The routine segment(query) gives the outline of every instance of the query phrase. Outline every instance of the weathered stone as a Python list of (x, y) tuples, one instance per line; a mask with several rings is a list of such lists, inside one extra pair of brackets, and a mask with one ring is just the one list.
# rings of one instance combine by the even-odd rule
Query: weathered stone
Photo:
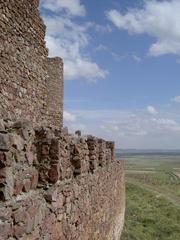
[(48, 90), (47, 103), (47, 107), (49, 114), (49, 122), (51, 122), (51, 123), (59, 128), (63, 127), (62, 126), (63, 120), (63, 99), (64, 93), (63, 88), (64, 90), (63, 71), (63, 62), (61, 58), (56, 58), (58, 57), (54, 58), (48, 58), (48, 73), (47, 86)]
[(34, 163), (35, 157), (34, 153), (32, 151), (28, 151), (27, 153), (26, 151), (26, 157), (29, 164), (30, 165), (32, 165)]
[(51, 167), (48, 173), (49, 179), (50, 182), (55, 183), (59, 180), (60, 176), (60, 173), (59, 166), (55, 164), (51, 165)]
[(14, 195), (17, 195), (21, 193), (23, 188), (23, 181), (18, 179), (15, 181), (14, 190)]
[[(65, 199), (62, 193), (58, 193), (56, 197), (56, 201), (52, 201), (52, 206), (56, 209), (63, 209), (63, 205), (65, 201)], [(62, 214), (60, 214), (61, 216), (62, 218)]]
[(22, 224), (17, 224), (19, 225), (14, 225), (13, 232), (13, 236), (17, 238), (15, 239), (20, 239), (20, 237), (21, 237), (25, 234), (26, 230), (26, 228), (24, 224), (20, 225)]
[(13, 240), (17, 239), (24, 240), (66, 240), (70, 239), (77, 240), (84, 239), (102, 240), (119, 239), (123, 224), (124, 214), (124, 179), (123, 164), (115, 162), (114, 149), (114, 143), (104, 141), (93, 136), (81, 137), (81, 131), (77, 131), (75, 136), (68, 133), (68, 129), (61, 129), (63, 122), (63, 61), (59, 58), (48, 59), (48, 51), (45, 45), (45, 27), (38, 10), (39, 0), (12, 0), (10, 1), (0, 1), (0, 81), (1, 85), (0, 96), (0, 117), (5, 119), (0, 121), (0, 240)]
[(5, 207), (1, 208), (3, 207), (0, 207), (0, 221), (7, 221), (11, 218), (12, 210), (11, 208)]
[(13, 197), (14, 189), (14, 180), (12, 172), (12, 168), (11, 167), (7, 167), (5, 168), (1, 168), (0, 171), (0, 199), (3, 201), (11, 199), (12, 195)]
[(15, 222), (16, 223), (21, 223), (19, 222), (25, 223), (27, 220), (27, 214), (25, 209), (21, 207), (22, 208), (20, 208), (13, 213), (13, 219)]
[(12, 146), (19, 151), (22, 151), (24, 148), (24, 141), (23, 140), (19, 135), (15, 134), (10, 134), (9, 137), (10, 142), (11, 146)]
[(31, 183), (30, 179), (24, 179), (23, 182), (23, 191), (25, 192), (29, 192), (31, 188)]
[(8, 237), (12, 236), (12, 228), (10, 223), (1, 223), (0, 221), (0, 240), (2, 239), (3, 240), (10, 239)]
[(66, 127), (65, 126), (62, 130), (62, 134), (67, 136), (69, 133), (68, 132), (68, 128)]
[(8, 152), (0, 152), (0, 168), (10, 167), (12, 163), (12, 153)]
[(42, 155), (46, 155), (44, 156), (49, 155), (50, 146), (47, 144), (43, 144), (42, 147)]
[(0, 133), (5, 133), (6, 132), (5, 129), (4, 121), (1, 119), (0, 120)]
[[(45, 121), (56, 126), (62, 127), (63, 109), (63, 61), (59, 58), (48, 59), (48, 52), (45, 46), (44, 36), (45, 34), (45, 27), (39, 16), (37, 9), (27, 0), (25, 2), (11, 3), (12, 8), (7, 9), (5, 19), (2, 17), (0, 35), (5, 37), (6, 43), (3, 37), (1, 39), (1, 74), (1, 80), (3, 87), (0, 93), (1, 104), (0, 105), (0, 116), (2, 117), (30, 119), (34, 122), (39, 121)], [(22, 11), (24, 5), (31, 9), (32, 15), (28, 15), (28, 19), (26, 10)], [(1, 10), (6, 7), (2, 4)], [(26, 139), (28, 135), (24, 133), (25, 139)], [(9, 61), (6, 59), (10, 56)], [(20, 23), (24, 21), (24, 25)], [(3, 47), (5, 44), (6, 48)]]
[(8, 134), (4, 134), (0, 133), (0, 150), (2, 151), (6, 151), (10, 150), (10, 144), (9, 135)]
[(38, 184), (38, 180), (39, 176), (38, 171), (36, 169), (32, 169), (34, 170), (31, 170), (31, 178), (30, 176), (31, 184), (31, 189), (35, 189), (36, 188)]
[(82, 131), (79, 130), (75, 131), (75, 135), (76, 135), (80, 137), (81, 136), (81, 132)]
[(14, 123), (12, 127), (18, 129), (27, 129), (25, 128), (31, 129), (32, 127), (32, 125), (30, 121), (25, 119), (21, 119), (23, 120), (19, 120)]
[(57, 201), (58, 193), (58, 188), (56, 187), (52, 187), (50, 188), (46, 191), (46, 192), (44, 196), (47, 201), (50, 202), (56, 202)]

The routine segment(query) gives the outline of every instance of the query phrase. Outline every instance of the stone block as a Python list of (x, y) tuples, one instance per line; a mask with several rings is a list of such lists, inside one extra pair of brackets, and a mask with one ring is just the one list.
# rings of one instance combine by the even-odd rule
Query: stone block
[(12, 198), (14, 191), (14, 179), (12, 171), (12, 168), (11, 167), (7, 167), (5, 168), (1, 168), (0, 171), (0, 198), (2, 201), (9, 200)]
[(15, 181), (14, 190), (14, 195), (17, 195), (21, 193), (23, 188), (23, 181), (18, 179)]
[(13, 213), (13, 219), (15, 223), (26, 223), (27, 221), (27, 213), (25, 208), (21, 207)]
[(5, 129), (4, 121), (1, 119), (0, 120), (0, 133), (5, 133), (6, 132)]
[(8, 237), (11, 237), (13, 233), (12, 228), (12, 224), (10, 223), (1, 223), (0, 221), (0, 240), (5, 240), (10, 238)]
[(51, 202), (56, 202), (58, 197), (58, 187), (52, 186), (54, 187), (49, 188), (45, 193), (44, 198), (45, 196), (46, 201)]
[(11, 217), (12, 211), (13, 210), (9, 207), (0, 207), (0, 221), (2, 222), (9, 221)]
[(35, 156), (33, 152), (31, 151), (27, 151), (26, 153), (26, 157), (29, 165), (33, 165), (33, 164), (35, 160)]
[(60, 176), (60, 170), (59, 165), (56, 164), (52, 164), (51, 167), (48, 172), (49, 180), (51, 183), (55, 183), (59, 180)]
[(0, 150), (0, 168), (10, 167), (12, 163), (12, 153), (8, 152), (1, 152)]
[(15, 226), (14, 224), (13, 231), (13, 236), (17, 238), (15, 239), (21, 239), (19, 238), (23, 237), (24, 234), (25, 236), (26, 231), (26, 226), (23, 224), (16, 224)]
[(53, 138), (51, 141), (51, 146), (50, 151), (49, 155), (50, 153), (50, 157), (53, 161), (57, 162), (59, 160), (60, 156), (60, 144), (59, 139)]
[(24, 141), (19, 135), (15, 134), (10, 134), (9, 137), (11, 146), (12, 146), (19, 151), (22, 151), (24, 148)]
[(31, 183), (30, 179), (24, 179), (23, 182), (23, 191), (25, 192), (29, 192), (31, 188)]
[(32, 169), (31, 171), (31, 175), (30, 179), (31, 183), (31, 189), (35, 189), (36, 188), (38, 184), (39, 174), (37, 170), (36, 169)]
[(10, 149), (10, 142), (9, 135), (8, 134), (4, 134), (0, 133), (0, 150), (3, 151), (9, 151)]

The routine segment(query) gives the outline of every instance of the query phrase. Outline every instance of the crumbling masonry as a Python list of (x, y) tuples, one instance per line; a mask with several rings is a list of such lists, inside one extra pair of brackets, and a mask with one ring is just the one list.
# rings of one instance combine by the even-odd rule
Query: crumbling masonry
[(123, 225), (124, 215), (124, 173), (122, 163), (115, 160), (114, 143), (91, 136), (70, 135), (67, 130), (63, 128), (63, 63), (61, 58), (48, 59), (48, 51), (44, 45), (45, 27), (38, 11), (39, 0), (0, 0), (0, 133), (0, 240), (13, 240), (17, 239), (26, 240), (119, 240)]

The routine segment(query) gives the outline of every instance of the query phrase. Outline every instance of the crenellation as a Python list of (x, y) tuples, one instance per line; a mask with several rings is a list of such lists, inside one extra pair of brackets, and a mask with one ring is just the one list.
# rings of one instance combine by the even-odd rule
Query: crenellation
[[(1, 120), (2, 130), (0, 140), (0, 203), (0, 219), (4, 227), (0, 233), (0, 236), (6, 239), (11, 236), (20, 239), (26, 239), (36, 233), (39, 238), (43, 237), (49, 239), (58, 240), (61, 235), (66, 239), (86, 239), (90, 236), (95, 237), (92, 239), (106, 239), (107, 234), (113, 235), (114, 217), (121, 213), (116, 213), (116, 206), (122, 205), (121, 214), (124, 208), (124, 200), (123, 169), (121, 164), (114, 160), (101, 165), (97, 164), (99, 160), (99, 156), (104, 156), (104, 160), (112, 153), (113, 149), (108, 148), (110, 143), (92, 136), (73, 136), (51, 127), (43, 127), (33, 128), (30, 122), (24, 121), (8, 122)], [(5, 220), (7, 213), (4, 209), (8, 209), (9, 218)], [(102, 222), (102, 219), (108, 219), (108, 222)], [(8, 223), (8, 232), (5, 230)], [(105, 223), (107, 228), (103, 231)], [(31, 201), (33, 204), (33, 210), (31, 207)], [(94, 167), (92, 172), (92, 161)], [(85, 228), (87, 231), (80, 231)], [(54, 224), (58, 227), (54, 229)], [(98, 228), (94, 232), (94, 227)], [(118, 186), (115, 185), (118, 180)]]
[(7, 240), (17, 239), (22, 240), (35, 240), (39, 239), (54, 240), (118, 240), (122, 229), (125, 207), (124, 176), (123, 163), (115, 160), (115, 142), (106, 141), (91, 135), (83, 136), (79, 130), (74, 135), (69, 133), (67, 128), (63, 128), (63, 97), (64, 91), (63, 60), (59, 58), (48, 58), (48, 50), (45, 45), (45, 36), (46, 28), (39, 14), (39, 0), (0, 0), (0, 112), (0, 239)]

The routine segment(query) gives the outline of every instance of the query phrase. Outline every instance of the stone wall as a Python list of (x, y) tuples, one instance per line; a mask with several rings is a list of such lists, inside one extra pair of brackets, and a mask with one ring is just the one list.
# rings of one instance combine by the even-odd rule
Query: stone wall
[(58, 130), (60, 129), (40, 127), (33, 129), (30, 123), (26, 121), (22, 121), (12, 122), (8, 120), (0, 120), (0, 240), (10, 239), (31, 240), (41, 239), (54, 240), (118, 240), (122, 229), (124, 217), (124, 175), (122, 163), (114, 160), (114, 144), (92, 136), (73, 136), (67, 133), (67, 129)]
[(64, 92), (63, 69), (63, 63), (62, 59), (55, 57), (57, 58), (49, 58), (48, 61), (48, 68), (47, 91), (48, 96), (47, 100), (47, 104), (49, 117), (49, 122), (56, 126), (62, 127), (63, 121), (63, 100)]
[(51, 124), (61, 127), (63, 122), (62, 116), (63, 98), (63, 65), (62, 60), (57, 58), (53, 59), (48, 59), (48, 51), (45, 46), (45, 25), (40, 17), (38, 9), (39, 1), (35, 0), (6, 0), (8, 1), (0, 0), (0, 87), (0, 117), (13, 119), (20, 118), (29, 119), (37, 123), (47, 122)]
[[(17, 239), (24, 240), (118, 240), (122, 229), (124, 217), (124, 173), (122, 163), (115, 160), (114, 151), (114, 143), (99, 139), (93, 136), (81, 136), (79, 131), (75, 136), (68, 134), (67, 129), (62, 129), (63, 107), (63, 64), (61, 58), (48, 59), (48, 52), (45, 46), (45, 27), (39, 15), (38, 8), (39, 0), (0, 0), (0, 124), (0, 240), (13, 240)], [(25, 119), (20, 121), (14, 119)]]
[(17, 0), (19, 1), (11, 0), (0, 0), (0, 86), (1, 84), (0, 93), (0, 116), (5, 118), (6, 117), (12, 118), (21, 117), (35, 121), (40, 121), (45, 118), (47, 111), (46, 107), (47, 97), (46, 79), (47, 75), (47, 57), (48, 53), (46, 48), (44, 39), (45, 37), (45, 27), (39, 15), (38, 8), (38, 0)]

